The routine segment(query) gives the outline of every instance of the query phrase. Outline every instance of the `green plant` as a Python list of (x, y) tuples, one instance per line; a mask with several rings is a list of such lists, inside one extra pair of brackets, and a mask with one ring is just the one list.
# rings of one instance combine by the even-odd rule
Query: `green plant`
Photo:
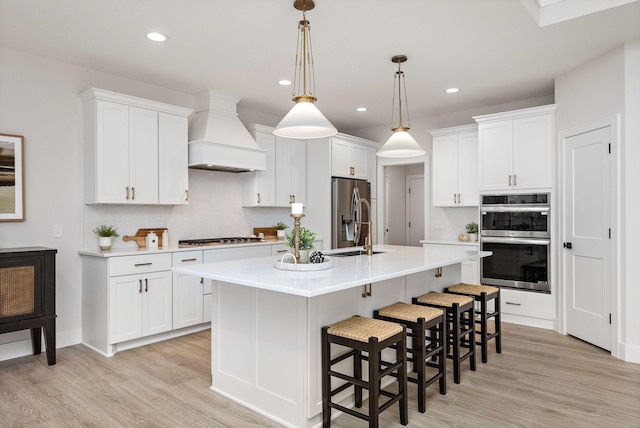
[(277, 230), (283, 230), (289, 227), (289, 226), (282, 222), (278, 222), (277, 224), (272, 227), (276, 229)]
[(116, 229), (111, 226), (104, 225), (100, 225), (102, 226), (96, 227), (93, 231), (100, 237), (118, 237), (119, 235)]
[(472, 222), (470, 223), (465, 225), (466, 231), (468, 233), (473, 233), (477, 234), (478, 232), (478, 224), (474, 222)]
[[(304, 227), (300, 227), (300, 233), (299, 249), (303, 250), (305, 249), (309, 249), (313, 248), (313, 243), (317, 235)], [(295, 232), (287, 235), (286, 241), (286, 245), (292, 248), (296, 247), (295, 246)]]

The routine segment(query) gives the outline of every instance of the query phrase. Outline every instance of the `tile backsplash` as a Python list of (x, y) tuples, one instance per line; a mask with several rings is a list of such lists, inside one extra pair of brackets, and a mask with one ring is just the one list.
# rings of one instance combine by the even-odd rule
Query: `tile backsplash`
[[(432, 207), (431, 234), (431, 240), (458, 241), (458, 234), (466, 232), (465, 225), (471, 222), (479, 223), (478, 218), (478, 207), (458, 207), (446, 208)], [(433, 226), (437, 223), (440, 223), (440, 229), (437, 229)]]
[(170, 245), (177, 245), (178, 240), (230, 236), (246, 236), (252, 233), (254, 227), (269, 227), (281, 221), (292, 225), (292, 220), (289, 216), (290, 212), (289, 208), (242, 208), (242, 186), (239, 174), (189, 169), (189, 204), (176, 206), (126, 205), (85, 205), (83, 212), (83, 248), (88, 249), (98, 248), (98, 240), (92, 229), (101, 224), (113, 225), (121, 236), (114, 239), (112, 248), (137, 248), (137, 244), (133, 241), (126, 242), (121, 238), (125, 235), (134, 235), (139, 228), (168, 227)]

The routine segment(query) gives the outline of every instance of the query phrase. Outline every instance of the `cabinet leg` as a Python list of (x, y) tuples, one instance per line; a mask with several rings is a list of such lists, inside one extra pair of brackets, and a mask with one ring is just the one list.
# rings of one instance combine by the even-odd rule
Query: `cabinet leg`
[(46, 347), (46, 352), (48, 365), (56, 365), (56, 340), (55, 317), (45, 322), (44, 327), (44, 331)]
[(39, 355), (41, 352), (41, 327), (37, 327), (35, 328), (31, 328), (31, 335), (32, 345), (33, 355)]

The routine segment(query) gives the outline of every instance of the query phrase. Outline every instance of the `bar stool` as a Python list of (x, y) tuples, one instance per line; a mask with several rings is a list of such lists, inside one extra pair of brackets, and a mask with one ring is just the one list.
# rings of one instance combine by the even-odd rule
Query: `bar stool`
[[(480, 325), (480, 331), (476, 331), (480, 337), (480, 341), (475, 343), (481, 345), (482, 363), (488, 362), (488, 341), (495, 338), (496, 353), (501, 353), (501, 327), (500, 304), (500, 288), (492, 286), (461, 283), (445, 288), (445, 292), (466, 295), (473, 298), (475, 302), (479, 302), (480, 308), (475, 310), (475, 314), (481, 318), (475, 322)], [(488, 320), (494, 317), (494, 332), (489, 334), (488, 327)], [(494, 311), (489, 313), (487, 304), (490, 300), (494, 300)]]
[[(453, 360), (454, 383), (460, 384), (460, 374), (461, 364), (465, 359), (469, 359), (470, 363), (470, 367), (472, 371), (476, 371), (475, 348), (474, 300), (470, 297), (461, 295), (445, 293), (430, 292), (424, 295), (412, 299), (412, 303), (439, 308), (445, 311), (448, 325), (447, 328), (448, 333), (447, 348), (447, 357)], [(461, 356), (461, 348), (469, 350)]]
[[(336, 409), (369, 422), (370, 427), (379, 427), (379, 414), (395, 403), (399, 403), (400, 420), (402, 425), (408, 425), (407, 371), (406, 366), (406, 331), (403, 325), (365, 317), (355, 316), (322, 328), (321, 350), (322, 354), (323, 427), (329, 427), (331, 420), (331, 408)], [(369, 390), (369, 410), (368, 415), (346, 407), (332, 401), (332, 397), (353, 385), (355, 394), (355, 407), (362, 408), (362, 388)], [(399, 392), (394, 393), (381, 389), (381, 379), (396, 371)], [(350, 357), (353, 357), (353, 376), (332, 370), (332, 366)], [(393, 364), (381, 360), (381, 350), (392, 347), (396, 348), (396, 360)], [(331, 359), (331, 344), (339, 344), (352, 350)], [(368, 381), (362, 380), (362, 360), (368, 360)], [(336, 389), (331, 388), (332, 376), (347, 381)], [(384, 404), (378, 405), (381, 394), (389, 398)]]
[[(425, 413), (426, 405), (425, 389), (437, 380), (439, 381), (439, 390), (442, 395), (446, 395), (446, 325), (444, 311), (440, 309), (424, 306), (407, 304), (400, 302), (374, 311), (374, 318), (392, 322), (403, 323), (407, 329), (407, 336), (412, 338), (412, 347), (407, 349), (408, 354), (407, 361), (413, 363), (413, 371), (418, 378), (408, 377), (409, 381), (417, 384), (418, 398), (418, 408), (421, 413)], [(426, 378), (426, 367), (437, 368), (437, 372), (430, 377)]]

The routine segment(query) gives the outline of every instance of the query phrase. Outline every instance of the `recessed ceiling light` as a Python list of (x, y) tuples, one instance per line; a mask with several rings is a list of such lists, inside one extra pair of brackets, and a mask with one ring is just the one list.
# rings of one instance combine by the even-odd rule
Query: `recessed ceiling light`
[(293, 83), (289, 80), (283, 79), (278, 81), (278, 84), (282, 86), (289, 86)]
[(167, 40), (167, 36), (166, 36), (163, 34), (156, 32), (149, 32), (151, 33), (147, 33), (146, 37), (150, 40), (158, 42), (163, 42)]
[(451, 94), (459, 92), (459, 88), (453, 87), (446, 89), (445, 92)]
[(355, 110), (358, 112), (363, 112), (367, 111), (367, 108), (365, 107), (357, 107)]

